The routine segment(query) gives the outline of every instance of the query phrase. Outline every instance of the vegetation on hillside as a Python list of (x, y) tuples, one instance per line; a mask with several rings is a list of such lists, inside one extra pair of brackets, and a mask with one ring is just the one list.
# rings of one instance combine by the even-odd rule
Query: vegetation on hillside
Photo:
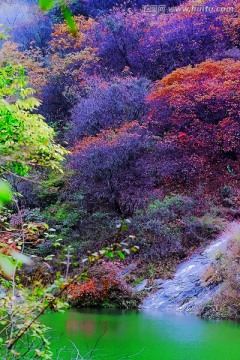
[[(1, 300), (1, 324), (6, 330), (5, 348), (7, 352), (6, 359), (16, 359), (23, 355), (12, 344), (26, 327), (17, 326), (29, 313), (28, 324), (46, 307), (61, 308), (66, 299), (77, 306), (111, 306), (128, 308), (139, 304), (140, 298), (134, 295), (131, 288), (145, 278), (170, 277), (176, 265), (199, 247), (209, 243), (230, 221), (239, 219), (240, 100), (239, 95), (240, 64), (239, 3), (235, 0), (205, 0), (201, 2), (204, 11), (193, 10), (196, 4), (174, 0), (84, 1), (76, 0), (71, 2), (19, 0), (16, 4), (8, 0), (0, 10), (0, 22), (12, 28), (1, 34), (0, 63), (0, 213), (2, 286), (8, 295)], [(214, 275), (224, 280), (224, 288), (213, 306), (219, 316), (239, 317), (239, 305), (233, 308), (234, 299), (239, 298), (238, 279), (232, 276), (238, 268), (239, 238), (235, 236)], [(52, 355), (42, 327), (34, 319), (31, 336), (45, 345), (45, 353), (37, 346), (29, 345), (27, 356), (50, 359)], [(123, 276), (123, 261), (127, 255), (126, 263), (136, 265), (130, 274)], [(149, 11), (149, 5), (163, 5), (167, 5), (164, 12)], [(82, 262), (85, 258), (95, 265), (85, 271)], [(14, 300), (17, 294), (23, 311), (15, 314), (19, 307)], [(63, 302), (55, 302), (56, 292), (63, 294)], [(62, 291), (71, 278), (77, 280)], [(75, 278), (84, 269), (84, 277)], [(34, 265), (30, 266), (30, 258), (34, 259)], [(27, 263), (20, 269), (19, 263)]]

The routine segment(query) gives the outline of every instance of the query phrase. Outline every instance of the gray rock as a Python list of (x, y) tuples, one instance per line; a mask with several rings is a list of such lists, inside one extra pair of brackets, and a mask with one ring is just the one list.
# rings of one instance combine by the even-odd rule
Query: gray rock
[[(203, 287), (201, 284), (201, 277), (204, 272), (215, 260), (218, 253), (226, 248), (228, 239), (223, 236), (206, 248), (206, 250), (201, 254), (195, 254), (190, 259), (179, 266), (173, 279), (163, 281), (160, 279), (155, 280), (155, 284), (160, 287), (160, 289), (146, 298), (143, 303), (142, 309), (156, 309), (163, 310), (184, 311), (194, 313), (198, 313), (202, 306), (212, 300), (218, 291), (221, 285), (211, 285)], [(144, 289), (146, 290), (146, 280), (139, 285), (140, 291)]]
[(155, 287), (159, 287), (163, 284), (164, 280), (160, 279), (155, 279), (154, 278), (153, 283)]
[(137, 285), (133, 288), (134, 293), (135, 292), (139, 292), (145, 290), (148, 283), (148, 279), (145, 279), (142, 281)]
[(121, 275), (122, 277), (123, 275), (123, 277), (127, 275), (137, 268), (137, 264), (136, 263), (132, 263), (130, 264), (122, 270)]

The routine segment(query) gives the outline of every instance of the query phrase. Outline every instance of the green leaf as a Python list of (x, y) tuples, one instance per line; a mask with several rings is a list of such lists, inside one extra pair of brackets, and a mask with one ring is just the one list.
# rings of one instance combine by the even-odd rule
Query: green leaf
[(121, 259), (125, 259), (125, 255), (122, 253), (124, 252), (118, 251), (118, 255)]
[(54, 4), (54, 0), (39, 0), (39, 4), (41, 9), (44, 11), (49, 11), (51, 8), (52, 10), (52, 8)]
[(10, 279), (12, 278), (14, 274), (15, 268), (16, 267), (11, 259), (4, 255), (1, 255), (0, 258), (0, 266), (5, 275)]
[(133, 246), (131, 249), (132, 252), (136, 253), (139, 249), (139, 247), (137, 246)]
[(10, 184), (8, 182), (1, 180), (0, 181), (0, 204), (4, 204), (10, 202), (12, 199), (12, 194)]
[(126, 231), (130, 228), (125, 224), (122, 224), (121, 229), (122, 231)]
[(70, 11), (65, 4), (64, 6), (63, 4), (62, 9), (62, 13), (63, 17), (65, 20), (68, 26), (71, 33), (75, 36), (77, 35), (77, 26), (75, 21), (73, 17), (71, 12)]
[(106, 253), (106, 256), (112, 258), (114, 257), (114, 253), (110, 251)]
[[(63, 157), (66, 152), (64, 148), (54, 142), (54, 130), (46, 124), (42, 116), (33, 111), (40, 105), (39, 101), (33, 98), (29, 98), (29, 93), (33, 91), (27, 87), (28, 80), (25, 74), (25, 70), (21, 65), (3, 64), (0, 68), (0, 119), (1, 117), (0, 126), (0, 162), (2, 167), (1, 172), (8, 171), (13, 172), (21, 176), (27, 176), (31, 167), (40, 166), (50, 166), (48, 167), (59, 169), (59, 162), (63, 160)], [(4, 190), (3, 195), (8, 194), (8, 198), (10, 199), (9, 193)], [(10, 104), (7, 100), (7, 98), (14, 99)], [(5, 199), (0, 201), (3, 205)]]

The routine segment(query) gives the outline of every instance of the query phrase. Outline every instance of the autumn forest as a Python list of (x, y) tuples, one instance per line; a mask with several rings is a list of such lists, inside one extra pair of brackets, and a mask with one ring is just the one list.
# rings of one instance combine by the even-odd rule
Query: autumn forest
[[(211, 290), (211, 298), (191, 307), (196, 315), (210, 319), (240, 319), (239, 257), (240, 253), (240, 94), (240, 5), (237, 0), (94, 0), (53, 1), (39, 0), (9, 0), (0, 2), (1, 41), (0, 46), (0, 175), (0, 224), (2, 253), (0, 257), (2, 298), (0, 307), (1, 343), (5, 359), (62, 359), (54, 356), (45, 334), (48, 329), (37, 319), (46, 311), (61, 310), (67, 307), (92, 308), (136, 309), (147, 303), (143, 300), (160, 289), (159, 284), (174, 277), (179, 265), (191, 260), (192, 254), (200, 254), (219, 237), (229, 239), (226, 248), (222, 247), (200, 275), (201, 291)], [(188, 303), (193, 295), (188, 293), (180, 305)], [(25, 304), (17, 315), (14, 311), (21, 302)], [(40, 344), (27, 343), (26, 336)], [(183, 289), (186, 280), (181, 278)], [(156, 359), (151, 356), (142, 359)], [(70, 359), (84, 359), (76, 356)]]

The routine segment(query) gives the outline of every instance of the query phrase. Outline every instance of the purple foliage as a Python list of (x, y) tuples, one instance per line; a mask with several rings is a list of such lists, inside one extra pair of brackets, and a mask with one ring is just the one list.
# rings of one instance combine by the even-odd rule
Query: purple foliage
[(97, 134), (100, 130), (112, 127), (118, 127), (124, 123), (139, 120), (146, 114), (147, 106), (145, 102), (149, 81), (143, 78), (138, 79), (132, 78), (120, 79), (122, 78), (114, 78), (109, 82), (94, 79), (86, 98), (80, 98), (77, 104), (72, 111), (72, 129), (70, 135), (70, 139), (79, 140), (84, 136)]
[(149, 179), (143, 167), (146, 164), (140, 160), (148, 147), (146, 135), (140, 132), (131, 133), (125, 136), (119, 136), (118, 141), (110, 142), (103, 142), (91, 145), (85, 149), (75, 153), (71, 157), (70, 167), (76, 171), (73, 186), (80, 188), (87, 194), (93, 196), (98, 202), (103, 203), (112, 208), (120, 214), (128, 215), (132, 213), (135, 209), (142, 201), (141, 195), (149, 186)]
[(98, 70), (104, 75), (120, 73), (127, 67), (133, 76), (144, 76), (153, 80), (159, 79), (179, 67), (199, 63), (228, 47), (232, 44), (226, 34), (221, 29), (221, 25), (222, 19), (218, 13), (191, 13), (182, 15), (182, 13), (158, 15), (134, 11), (121, 11), (117, 10), (99, 19), (99, 23), (91, 35), (94, 42), (98, 48), (98, 55), (100, 59)]
[(50, 40), (50, 35), (52, 31), (53, 20), (49, 14), (43, 14), (39, 9), (38, 5), (37, 5), (32, 1), (15, 0), (17, 1), (8, 1), (2, 2), (1, 6), (0, 19), (0, 23), (5, 26), (10, 28), (9, 32), (13, 41), (19, 44), (20, 50), (25, 50), (30, 48), (30, 46), (35, 46), (42, 50), (42, 54), (45, 55), (46, 49), (48, 45), (48, 41)]
[(39, 110), (42, 115), (46, 118), (47, 122), (57, 122), (58, 130), (65, 126), (68, 121), (70, 115), (70, 111), (71, 105), (67, 98), (64, 95), (64, 83), (62, 83), (56, 79), (51, 80), (51, 81), (43, 87), (43, 90), (41, 96), (42, 104)]
[(140, 9), (145, 5), (160, 5), (164, 4), (168, 6), (175, 6), (181, 3), (181, 0), (89, 0), (85, 1), (78, 1), (73, 3), (71, 7), (73, 13), (77, 15), (82, 14), (88, 16), (96, 17), (104, 14), (110, 10), (114, 8), (119, 7), (123, 9), (132, 8), (136, 8)]
[(166, 184), (187, 184), (199, 169), (197, 163), (172, 143), (162, 142), (157, 138), (157, 140), (147, 134), (146, 129), (140, 127), (134, 133), (117, 136), (117, 141), (98, 141), (89, 146), (85, 149), (75, 151), (70, 160), (70, 166), (76, 172), (72, 187), (85, 192), (86, 195), (95, 197), (96, 204), (106, 204), (119, 213), (125, 215), (132, 215), (136, 209), (144, 205), (149, 195)]

